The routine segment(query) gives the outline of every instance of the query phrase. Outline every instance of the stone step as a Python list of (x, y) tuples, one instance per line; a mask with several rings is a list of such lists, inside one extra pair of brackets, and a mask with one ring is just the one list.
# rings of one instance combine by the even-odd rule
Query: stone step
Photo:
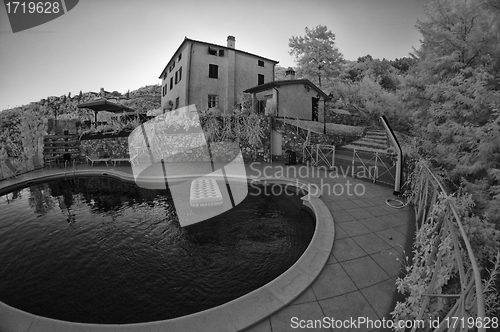
[(388, 147), (387, 144), (381, 144), (381, 143), (365, 141), (361, 140), (357, 140), (350, 143), (350, 144), (355, 145), (371, 147), (376, 148), (384, 149)]
[(365, 133), (365, 136), (383, 137), (386, 137), (387, 136), (385, 132), (379, 133), (369, 132), (369, 131)]
[(362, 151), (373, 152), (377, 152), (386, 154), (390, 152), (392, 150), (388, 149), (384, 149), (370, 148), (370, 147), (354, 145), (352, 144), (353, 143), (349, 144), (342, 146), (342, 148), (352, 150)]
[(363, 137), (362, 140), (368, 142), (373, 142), (382, 144), (386, 144), (389, 142), (385, 139), (377, 138), (371, 138)]
[(385, 132), (381, 133), (366, 132), (365, 135), (365, 137), (374, 137), (378, 138), (387, 137), (386, 133)]

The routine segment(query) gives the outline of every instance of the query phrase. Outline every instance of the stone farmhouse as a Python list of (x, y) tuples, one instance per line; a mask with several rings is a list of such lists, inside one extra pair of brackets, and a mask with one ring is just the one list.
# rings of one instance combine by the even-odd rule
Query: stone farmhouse
[(287, 73), (287, 80), (274, 81), (275, 67), (279, 62), (258, 55), (235, 49), (235, 36), (227, 36), (227, 46), (218, 45), (191, 39), (186, 37), (167, 63), (159, 77), (162, 81), (162, 89), (161, 108), (166, 111), (189, 105), (195, 104), (198, 110), (203, 111), (215, 107), (226, 113), (240, 107), (245, 94), (251, 97), (253, 110), (258, 114), (273, 111), (274, 115), (315, 121), (319, 121), (318, 115), (324, 103), (319, 101), (328, 100), (328, 96), (320, 89), (307, 79), (295, 79), (295, 73), (290, 67)]

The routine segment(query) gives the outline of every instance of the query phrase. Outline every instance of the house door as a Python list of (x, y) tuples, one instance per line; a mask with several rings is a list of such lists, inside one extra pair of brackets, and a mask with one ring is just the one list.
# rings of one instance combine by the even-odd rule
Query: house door
[(257, 114), (260, 115), (264, 115), (265, 111), (266, 104), (266, 100), (259, 100), (257, 103)]
[(319, 119), (318, 110), (319, 98), (313, 97), (312, 98), (312, 121), (318, 121)]

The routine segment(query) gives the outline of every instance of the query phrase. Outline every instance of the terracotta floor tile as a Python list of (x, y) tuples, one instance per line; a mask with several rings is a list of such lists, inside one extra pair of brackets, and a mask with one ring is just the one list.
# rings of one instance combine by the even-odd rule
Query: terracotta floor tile
[(377, 217), (371, 217), (373, 218), (361, 219), (360, 222), (362, 223), (373, 232), (379, 231), (382, 230), (389, 228), (390, 227)]
[(383, 317), (388, 318), (390, 311), (392, 311), (393, 299), (397, 292), (396, 286), (393, 279), (389, 279), (377, 284), (368, 287), (361, 290), (361, 292), (381, 320)]
[(406, 264), (404, 256), (398, 250), (394, 248), (389, 248), (391, 249), (384, 250), (380, 252), (369, 255), (390, 277), (395, 277), (399, 276), (404, 269), (405, 264)]
[[(355, 219), (352, 215), (347, 212), (343, 210), (341, 211), (334, 211), (332, 214), (333, 218), (336, 223), (340, 223), (353, 220)], [(340, 206), (343, 206), (341, 205), (343, 204), (339, 203)]]
[(365, 207), (363, 208), (359, 207), (355, 209), (350, 209), (346, 210), (347, 212), (358, 220), (363, 219), (374, 217), (375, 216), (366, 210), (370, 208), (371, 207)]
[(269, 318), (264, 319), (264, 320), (248, 329), (245, 330), (245, 332), (272, 332), (270, 318)]
[(383, 208), (380, 206), (370, 206), (372, 207), (367, 207), (365, 208), (367, 212), (371, 213), (372, 215), (377, 217), (379, 216), (383, 216), (388, 214), (388, 211), (387, 211)]
[(317, 280), (313, 283), (311, 287), (315, 295), (318, 300), (336, 296), (350, 292), (356, 290), (356, 286), (344, 270), (341, 265), (337, 263), (337, 264), (326, 265)]
[[(369, 303), (359, 291), (355, 291), (347, 294), (332, 298), (319, 301), (319, 304), (323, 310), (326, 318), (343, 321), (348, 320), (350, 325), (351, 320), (357, 323), (359, 317), (367, 318), (373, 321), (378, 319), (378, 316)], [(359, 326), (361, 325), (351, 326), (342, 324), (331, 330), (334, 331), (371, 331), (372, 329), (366, 326)]]
[(368, 255), (352, 238), (345, 238), (343, 239), (335, 240), (332, 253), (339, 262), (340, 262), (360, 257)]
[(311, 287), (307, 288), (302, 294), (291, 303), (291, 305), (313, 302), (317, 301), (315, 296), (313, 292)]
[(406, 237), (394, 229), (393, 228), (389, 228), (384, 230), (382, 230), (375, 233), (382, 238), (385, 241), (392, 247), (397, 246), (395, 245), (400, 245), (404, 247), (406, 243)]
[[(343, 230), (343, 229), (340, 224), (336, 224), (335, 227), (335, 240), (345, 238), (350, 236)], [(335, 243), (334, 241), (334, 245), (335, 247)]]
[[(330, 332), (330, 329), (319, 328), (305, 329), (299, 329), (293, 328), (294, 324), (298, 324), (300, 320), (322, 320), (324, 316), (323, 312), (318, 302), (313, 302), (309, 303), (306, 303), (289, 306), (284, 308), (270, 317), (271, 327), (273, 332), (287, 332), (295, 330), (321, 332), (326, 331)], [(295, 316), (297, 321), (298, 322), (294, 322)]]
[(342, 229), (351, 237), (364, 234), (371, 233), (372, 231), (359, 221), (355, 220), (345, 222), (341, 224)]
[(371, 254), (393, 247), (390, 245), (373, 232), (368, 234), (360, 235), (352, 238), (366, 253)]
[(339, 263), (344, 269), (355, 284), (359, 289), (373, 285), (382, 281), (391, 278), (371, 257), (367, 256), (368, 257), (362, 257), (352, 260)]

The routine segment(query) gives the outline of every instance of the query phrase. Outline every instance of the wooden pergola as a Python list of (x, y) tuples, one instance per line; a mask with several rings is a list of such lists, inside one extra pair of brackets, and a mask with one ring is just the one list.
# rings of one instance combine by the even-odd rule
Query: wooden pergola
[(135, 112), (135, 110), (131, 108), (117, 103), (111, 102), (105, 99), (99, 99), (87, 102), (77, 105), (78, 108), (87, 108), (93, 110), (95, 113), (95, 123), (97, 123), (97, 113), (101, 111), (106, 111), (114, 113), (120, 113)]

